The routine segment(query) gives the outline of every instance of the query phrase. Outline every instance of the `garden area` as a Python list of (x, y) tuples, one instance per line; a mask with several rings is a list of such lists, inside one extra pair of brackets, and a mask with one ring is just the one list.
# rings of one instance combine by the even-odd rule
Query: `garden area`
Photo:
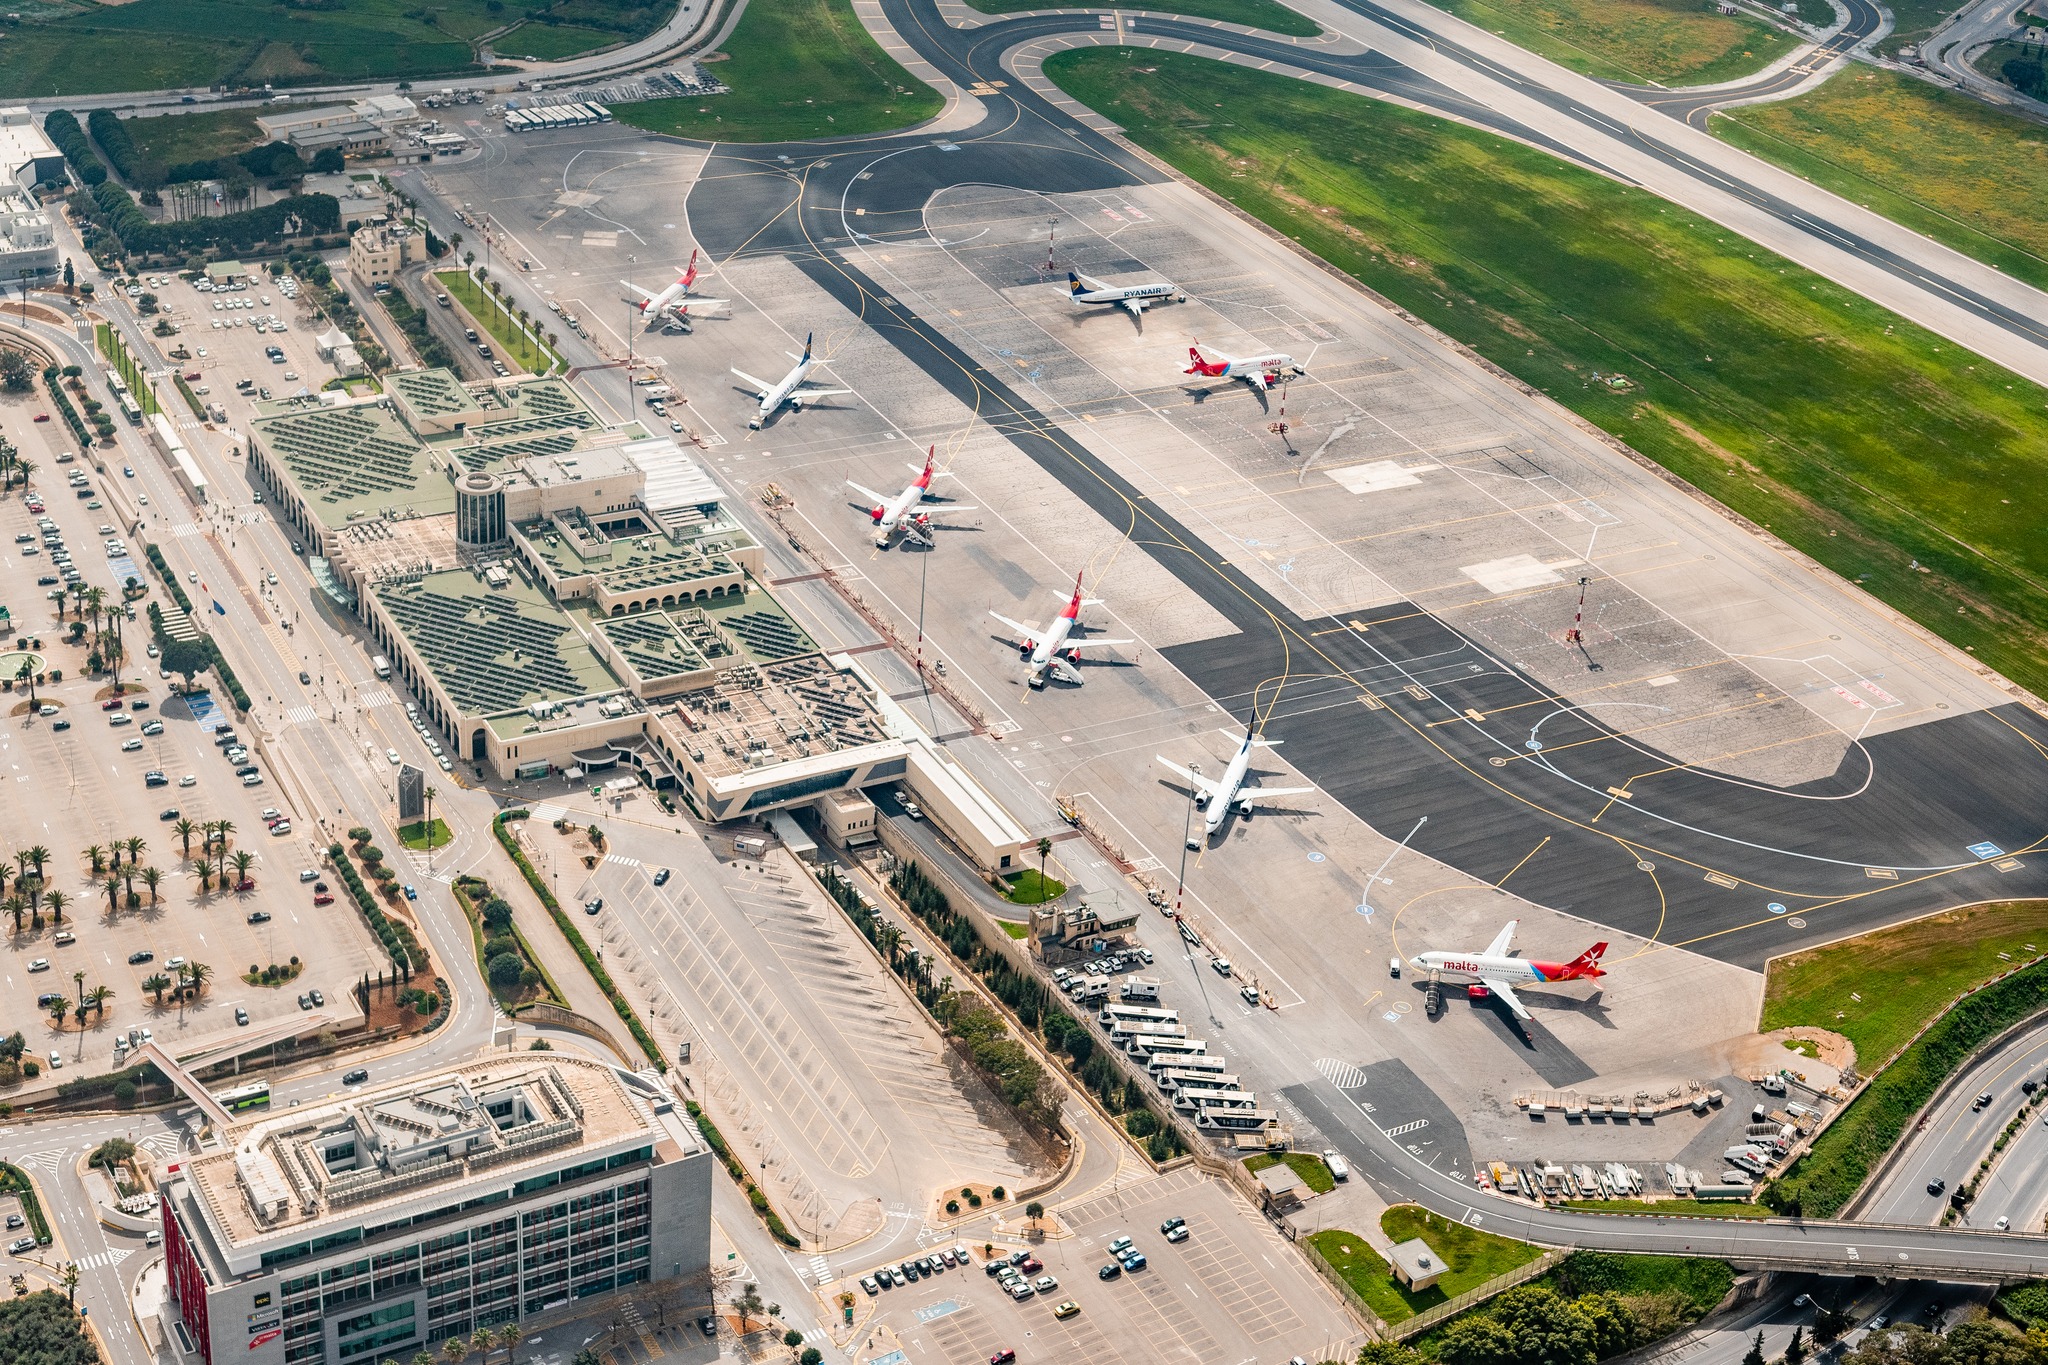
[(563, 998), (539, 966), (535, 955), (515, 926), (513, 907), (480, 878), (466, 875), (453, 883), (456, 895), (470, 921), (478, 961), (494, 998), (510, 1012), (523, 1005), (539, 1001), (563, 1004)]

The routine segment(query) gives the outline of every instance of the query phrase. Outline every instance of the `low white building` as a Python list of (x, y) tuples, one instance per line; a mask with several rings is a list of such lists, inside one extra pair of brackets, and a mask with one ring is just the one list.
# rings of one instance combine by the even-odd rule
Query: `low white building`
[(0, 169), (14, 186), (26, 191), (43, 182), (63, 179), (65, 172), (63, 156), (36, 122), (30, 109), (25, 106), (0, 107)]
[(50, 215), (24, 194), (0, 191), (0, 284), (18, 283), (24, 275), (40, 277), (56, 273), (61, 267), (61, 257)]

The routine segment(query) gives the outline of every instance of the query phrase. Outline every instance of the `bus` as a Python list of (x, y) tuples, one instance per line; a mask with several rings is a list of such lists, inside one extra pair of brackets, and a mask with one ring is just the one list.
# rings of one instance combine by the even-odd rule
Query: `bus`
[(1240, 1077), (1232, 1072), (1190, 1070), (1176, 1067), (1162, 1071), (1154, 1077), (1155, 1082), (1163, 1093), (1171, 1095), (1179, 1089), (1189, 1087), (1234, 1090), (1240, 1088)]
[(1146, 1022), (1134, 1023), (1120, 1021), (1110, 1027), (1110, 1039), (1116, 1045), (1130, 1051), (1137, 1051), (1147, 1042), (1165, 1039), (1186, 1039), (1188, 1030), (1184, 1025)]
[(1111, 1003), (1104, 1005), (1098, 1016), (1099, 1023), (1106, 1028), (1119, 1021), (1135, 1023), (1145, 1022), (1156, 1023), (1178, 1023), (1178, 1012), (1174, 1010)]
[(1278, 1125), (1278, 1116), (1274, 1111), (1254, 1108), (1229, 1108), (1206, 1106), (1198, 1111), (1195, 1122), (1198, 1127), (1234, 1131), (1262, 1131)]
[(1188, 1057), (1206, 1054), (1206, 1042), (1200, 1039), (1186, 1038), (1154, 1038), (1143, 1040), (1136, 1050), (1145, 1056), (1149, 1070), (1155, 1073), (1175, 1066)]
[(1190, 1113), (1208, 1108), (1223, 1109), (1257, 1109), (1256, 1094), (1234, 1089), (1221, 1089), (1189, 1085), (1178, 1090), (1173, 1097), (1175, 1107)]
[(213, 1098), (230, 1112), (240, 1112), (269, 1105), (271, 1096), (271, 1087), (267, 1081), (259, 1081), (215, 1093)]

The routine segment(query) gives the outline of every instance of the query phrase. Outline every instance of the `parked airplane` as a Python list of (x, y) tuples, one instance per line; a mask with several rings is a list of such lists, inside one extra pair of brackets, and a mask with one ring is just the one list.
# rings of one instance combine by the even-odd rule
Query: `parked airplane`
[(632, 293), (627, 302), (637, 301), (638, 312), (649, 319), (650, 325), (661, 323), (672, 313), (677, 319), (687, 320), (693, 308), (700, 314), (726, 304), (729, 300), (697, 297), (689, 297), (688, 292), (695, 282), (699, 273), (696, 264), (698, 252), (694, 249), (686, 270), (674, 283), (658, 293), (651, 293), (627, 281), (620, 282)]
[[(928, 449), (927, 459), (917, 477), (892, 499), (850, 480), (848, 484), (874, 503), (870, 513), (876, 529), (875, 543), (878, 547), (888, 548), (893, 533), (900, 529), (908, 539), (926, 547), (933, 543), (931, 511), (921, 505), (934, 496), (930, 491), (931, 480), (944, 472), (934, 470), (935, 450), (934, 446)], [(948, 502), (941, 510), (948, 512), (974, 511), (978, 508)]]
[(1075, 305), (1115, 304), (1125, 309), (1135, 318), (1154, 302), (1184, 302), (1186, 297), (1173, 283), (1165, 282), (1127, 286), (1116, 286), (1069, 270), (1070, 298)]
[(749, 421), (749, 428), (758, 430), (786, 403), (794, 410), (800, 410), (803, 405), (825, 397), (851, 394), (849, 389), (821, 389), (810, 387), (805, 382), (809, 373), (819, 362), (812, 356), (812, 334), (807, 334), (802, 356), (790, 356), (797, 363), (783, 378), (773, 384), (733, 368), (730, 372), (750, 384), (759, 404), (757, 416)]
[(1511, 955), (1510, 948), (1519, 920), (1510, 920), (1484, 952), (1472, 955), (1434, 951), (1425, 952), (1412, 959), (1413, 966), (1423, 972), (1433, 971), (1477, 978), (1467, 989), (1469, 997), (1477, 999), (1492, 995), (1501, 999), (1515, 1016), (1525, 1020), (1532, 1017), (1513, 992), (1511, 983), (1553, 982), (1598, 978), (1606, 974), (1598, 964), (1609, 944), (1601, 941), (1567, 964), (1534, 961)]
[(1077, 574), (1074, 593), (1062, 612), (1042, 632), (994, 611), (990, 615), (1023, 637), (1019, 645), (1020, 653), (1028, 665), (1027, 682), (1033, 689), (1042, 689), (1050, 678), (1079, 686), (1083, 680), (1076, 666), (1080, 663), (1082, 649), (1136, 643), (1132, 640), (1087, 638), (1072, 638), (1072, 632), (1079, 627), (1079, 614), (1083, 606), (1100, 604), (1102, 599), (1084, 599), (1081, 594), (1081, 575)]
[[(1249, 725), (1238, 748), (1227, 764), (1220, 780), (1210, 780), (1156, 754), (1158, 761), (1193, 785), (1196, 790), (1195, 806), (1205, 812), (1203, 834), (1187, 839), (1188, 849), (1198, 849), (1221, 828), (1233, 807), (1245, 819), (1250, 819), (1255, 805), (1277, 797), (1312, 793), (1315, 788), (1265, 788), (1244, 785), (1254, 748), (1277, 746), (1281, 742), (1258, 737)], [(1222, 731), (1233, 738), (1233, 732)]]
[(1263, 392), (1280, 382), (1285, 374), (1305, 374), (1305, 367), (1287, 354), (1276, 352), (1247, 357), (1233, 357), (1217, 351), (1218, 359), (1213, 361), (1203, 358), (1198, 342), (1189, 348), (1189, 364), (1183, 374), (1240, 380)]

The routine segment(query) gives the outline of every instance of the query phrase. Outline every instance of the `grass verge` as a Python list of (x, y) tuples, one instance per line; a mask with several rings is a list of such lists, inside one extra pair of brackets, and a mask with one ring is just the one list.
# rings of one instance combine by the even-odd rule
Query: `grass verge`
[(1798, 46), (1798, 38), (1745, 16), (1719, 14), (1713, 6), (1678, 0), (1477, 0), (1432, 0), (1438, 7), (1570, 68), (1599, 78), (1672, 85), (1710, 84), (1738, 78), (1762, 69)]
[(707, 1144), (748, 1198), (751, 1205), (775, 1238), (783, 1244), (794, 1247), (801, 1245), (799, 1239), (791, 1233), (770, 1205), (765, 1194), (753, 1180), (746, 1167), (732, 1151), (730, 1145), (695, 1100), (685, 1100), (686, 1110), (703, 1135)]
[(1772, 1211), (1754, 1204), (1737, 1201), (1720, 1201), (1704, 1202), (1680, 1199), (1653, 1201), (1613, 1200), (1566, 1201), (1564, 1207), (1580, 1211), (1624, 1215), (1634, 1215), (1739, 1218), (1768, 1218), (1776, 1216)]
[(1092, 49), (1054, 54), (1045, 69), (1069, 94), (1118, 121), (1138, 144), (1758, 524), (2029, 688), (2048, 691), (2048, 549), (2030, 493), (2048, 474), (2048, 393), (1681, 209), (1503, 139), (1427, 115), (1268, 73), (1163, 51)]
[(1312, 1192), (1320, 1194), (1335, 1190), (1335, 1180), (1323, 1158), (1313, 1153), (1291, 1151), (1283, 1153), (1266, 1153), (1247, 1158), (1244, 1165), (1252, 1173), (1283, 1163), (1295, 1173)]
[(569, 24), (549, 25), (529, 22), (520, 26), (517, 31), (492, 41), (492, 50), (502, 57), (511, 57), (539, 61), (558, 61), (622, 42), (621, 35)]
[(2039, 126), (1965, 96), (1908, 77), (1858, 65), (1794, 100), (1747, 106), (1716, 116), (1709, 127), (1718, 137), (1918, 232), (2039, 287), (2048, 288), (2048, 134)]
[(1941, 1084), (1990, 1038), (2048, 1007), (2048, 964), (2033, 965), (1986, 987), (1960, 1002), (1870, 1081), (1800, 1159), (1763, 1193), (1763, 1202), (1778, 1213), (1822, 1219), (1839, 1214)]
[(544, 343), (521, 326), (515, 314), (509, 311), (473, 276), (465, 270), (437, 272), (434, 277), (441, 289), (459, 303), (477, 325), (495, 344), (495, 349), (510, 369), (515, 367), (537, 375), (547, 373), (560, 364), (559, 358)]
[(651, 131), (691, 138), (752, 143), (861, 135), (910, 126), (938, 115), (944, 100), (881, 50), (844, 0), (752, 0), (724, 48), (730, 60), (707, 69), (732, 90), (723, 96), (646, 101), (615, 107), (616, 120)]
[(428, 827), (425, 821), (415, 821), (399, 827), (398, 832), (401, 844), (407, 849), (425, 851), (446, 845), (451, 839), (450, 831), (443, 820), (436, 816)]
[(167, 167), (234, 156), (263, 144), (263, 138), (252, 109), (232, 108), (215, 111), (157, 115), (124, 120), (124, 125), (143, 160)]
[[(1305, 16), (1273, 0), (1152, 0), (1135, 8), (1243, 25), (1289, 36), (1312, 37), (1321, 32), (1320, 27)], [(1082, 0), (966, 0), (973, 9), (986, 14), (1002, 14), (1056, 8), (1100, 8)]]
[(1386, 1261), (1368, 1245), (1360, 1235), (1343, 1229), (1324, 1229), (1304, 1239), (1382, 1321), (1392, 1325), (1415, 1315), (1416, 1310), (1405, 1301)]
[[(1816, 949), (1779, 957), (1768, 964), (1760, 1028), (1764, 1030), (1809, 1025), (1839, 1032), (1855, 1046), (1860, 1067), (1877, 1068), (1926, 1023), (1963, 993), (2011, 969), (2012, 961), (2034, 956), (2033, 943), (2048, 947), (2048, 901), (1999, 902), (1946, 912)], [(1882, 980), (1873, 980), (1870, 963), (1883, 962)]]
[(620, 991), (613, 979), (532, 865), (507, 826), (510, 821), (527, 819), (529, 812), (521, 809), (501, 812), (493, 822), (493, 830), (501, 846), (512, 859), (530, 888), (539, 898), (560, 930), (644, 1053), (657, 1069), (666, 1072), (669, 1064), (636, 1012)]
[(1022, 941), (1029, 936), (1029, 926), (1022, 923), (1013, 921), (997, 921), (1000, 927), (1004, 933), (1014, 940)]
[(50, 1229), (33, 1184), (25, 1171), (10, 1164), (0, 1164), (0, 1189), (16, 1193), (29, 1232), (40, 1246), (48, 1246), (52, 1240)]
[(107, 360), (146, 415), (161, 411), (153, 390), (141, 368), (132, 356), (116, 331), (109, 324), (95, 324), (95, 337), (98, 349)]
[(1063, 882), (1043, 875), (1036, 869), (1027, 869), (1010, 878), (1004, 892), (1006, 898), (1017, 905), (1039, 905), (1056, 899), (1065, 894), (1067, 887)]

